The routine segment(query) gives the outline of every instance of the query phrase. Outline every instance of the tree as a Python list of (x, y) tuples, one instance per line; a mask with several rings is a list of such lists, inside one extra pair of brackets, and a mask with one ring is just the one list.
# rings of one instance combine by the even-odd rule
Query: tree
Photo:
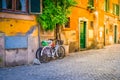
[(75, 6), (76, 5), (76, 1), (72, 0), (43, 0), (43, 13), (37, 16), (37, 20), (40, 25), (41, 23), (42, 28), (46, 31), (51, 30), (51, 31), (55, 29), (57, 30), (56, 33), (56, 39), (58, 37), (57, 33), (61, 33), (59, 31), (59, 27), (62, 25), (66, 24), (68, 20), (67, 19), (68, 14), (70, 14), (70, 7)]

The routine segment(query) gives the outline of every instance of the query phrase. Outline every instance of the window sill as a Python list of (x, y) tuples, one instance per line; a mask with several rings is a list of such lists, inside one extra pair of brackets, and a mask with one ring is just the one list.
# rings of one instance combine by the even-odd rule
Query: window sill
[(2, 13), (1, 11), (0, 16), (0, 18), (10, 18), (15, 19), (28, 20), (35, 20), (35, 16), (34, 15), (22, 14), (16, 14), (6, 13)]

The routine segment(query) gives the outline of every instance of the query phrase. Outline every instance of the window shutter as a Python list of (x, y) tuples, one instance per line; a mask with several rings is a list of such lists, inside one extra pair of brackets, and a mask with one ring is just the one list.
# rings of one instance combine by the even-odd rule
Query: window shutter
[(94, 1), (93, 0), (89, 0), (88, 3), (90, 5), (93, 7), (94, 7)]
[(104, 10), (107, 11), (107, 0), (105, 0), (104, 5)]
[(108, 12), (109, 10), (109, 0), (105, 0), (105, 11)]
[(111, 1), (107, 0), (107, 13), (109, 10), (110, 2)]
[(94, 0), (91, 0), (91, 4), (93, 8), (94, 6)]
[(32, 14), (40, 14), (41, 12), (41, 5), (42, 7), (41, 2), (42, 4), (41, 0), (29, 0), (29, 13)]
[(115, 14), (116, 10), (115, 8), (116, 6), (117, 5), (113, 4), (113, 14)]
[(0, 0), (0, 12), (2, 9), (2, 0)]
[(119, 13), (119, 5), (116, 5), (116, 14), (118, 17)]

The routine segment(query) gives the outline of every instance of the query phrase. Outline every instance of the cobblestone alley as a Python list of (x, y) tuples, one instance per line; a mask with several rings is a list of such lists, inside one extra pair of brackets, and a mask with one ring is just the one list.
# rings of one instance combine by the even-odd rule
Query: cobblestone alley
[(55, 60), (48, 63), (44, 63), (40, 65), (30, 65), (20, 66), (8, 68), (0, 68), (0, 80), (120, 80), (120, 44), (115, 44), (113, 45), (107, 46), (102, 49), (94, 49), (90, 50), (82, 51), (76, 53), (72, 53), (68, 56), (63, 59), (59, 60)]

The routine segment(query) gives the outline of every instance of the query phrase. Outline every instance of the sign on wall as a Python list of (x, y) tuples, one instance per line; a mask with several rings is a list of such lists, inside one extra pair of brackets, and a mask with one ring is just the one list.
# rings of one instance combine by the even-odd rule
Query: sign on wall
[(27, 48), (28, 46), (28, 37), (26, 36), (5, 36), (5, 49), (10, 49), (23, 48)]

